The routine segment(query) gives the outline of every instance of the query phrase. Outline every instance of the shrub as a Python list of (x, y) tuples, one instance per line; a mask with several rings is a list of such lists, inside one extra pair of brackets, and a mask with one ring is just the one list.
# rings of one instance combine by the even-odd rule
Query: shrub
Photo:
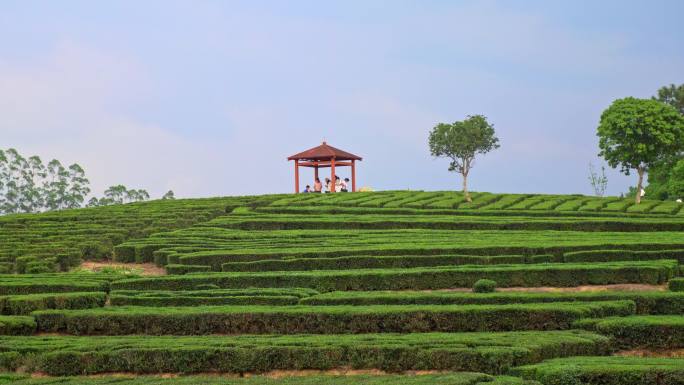
[(0, 335), (30, 335), (34, 333), (36, 329), (36, 323), (32, 317), (24, 316), (0, 316)]
[(481, 279), (477, 281), (476, 281), (474, 285), (473, 286), (473, 292), (478, 293), (490, 293), (496, 291), (497, 284), (496, 281), (485, 279)]
[(211, 271), (211, 266), (199, 265), (191, 265), (171, 264), (167, 264), (165, 268), (166, 268), (167, 273), (172, 274), (184, 274), (196, 272), (207, 272)]
[(452, 332), (568, 329), (576, 319), (591, 317), (601, 317), (634, 314), (635, 306), (632, 301), (497, 305), (431, 306), (299, 306), (295, 307), (257, 306), (173, 307), (114, 307), (80, 310), (49, 310), (33, 312), (41, 332), (65, 332), (78, 335), (166, 334), (189, 335), (214, 334), (307, 334), (364, 333), (395, 332), (403, 333), (441, 331)]
[(684, 292), (684, 278), (673, 278), (669, 281), (668, 286), (669, 290), (671, 291)]
[(579, 320), (576, 324), (577, 326), (595, 331), (604, 335), (608, 335), (614, 338), (618, 348), (625, 349), (645, 348), (666, 349), (673, 349), (684, 348), (684, 317), (671, 315), (669, 316), (636, 316), (616, 318), (596, 319)]
[(515, 368), (511, 371), (528, 379), (533, 379), (549, 385), (625, 385), (629, 384), (650, 385), (676, 385), (684, 383), (684, 359), (663, 358), (625, 357), (613, 356), (615, 357), (575, 357), (551, 360), (533, 365)]
[(128, 336), (114, 337), (1, 337), (0, 369), (13, 371), (21, 367), (27, 372), (42, 372), (55, 376), (92, 374), (108, 372), (155, 373), (178, 373), (223, 372), (231, 373), (264, 372), (275, 370), (324, 370), (343, 367), (358, 369), (377, 369), (393, 372), (412, 370), (474, 371), (495, 374), (506, 372), (510, 367), (538, 362), (544, 359), (577, 355), (601, 355), (609, 353), (609, 339), (593, 333), (578, 331), (544, 332), (468, 333), (433, 333), (380, 335), (374, 334), (352, 335), (236, 336), (185, 337), (181, 336), (149, 337)]

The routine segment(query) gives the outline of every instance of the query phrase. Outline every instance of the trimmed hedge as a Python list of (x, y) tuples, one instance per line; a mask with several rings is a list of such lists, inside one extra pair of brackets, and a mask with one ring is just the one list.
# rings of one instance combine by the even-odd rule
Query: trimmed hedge
[(684, 293), (679, 293), (655, 291), (606, 291), (567, 293), (559, 292), (538, 293), (512, 292), (481, 293), (457, 292), (406, 292), (378, 291), (374, 292), (333, 292), (316, 295), (301, 299), (300, 304), (307, 305), (451, 305), (489, 304), (493, 305), (523, 303), (542, 303), (584, 301), (606, 301), (627, 300), (635, 302), (637, 314), (684, 314)]
[(673, 349), (684, 348), (684, 316), (632, 316), (630, 317), (580, 320), (575, 325), (579, 327), (595, 331), (601, 334), (608, 335), (614, 338), (619, 348), (626, 349), (644, 348), (667, 349)]
[(564, 253), (563, 257), (565, 262), (577, 263), (582, 262), (601, 262), (624, 261), (643, 261), (652, 260), (671, 259), (676, 260), (680, 263), (684, 263), (684, 249), (678, 249), (674, 250), (589, 250)]
[(37, 310), (52, 309), (81, 309), (99, 307), (104, 306), (106, 299), (106, 293), (102, 292), (70, 292), (55, 294), (51, 293), (47, 294), (36, 294), (5, 296), (0, 296), (0, 314), (17, 315), (25, 315)]
[(616, 357), (572, 357), (546, 361), (538, 364), (516, 368), (512, 370), (514, 374), (520, 375), (525, 378), (539, 381), (547, 385), (629, 385), (633, 384), (644, 385), (679, 385), (684, 384), (684, 359), (666, 358)]
[(207, 272), (211, 271), (211, 266), (205, 265), (192, 265), (172, 264), (168, 264), (165, 266), (167, 273), (172, 274), (184, 274), (198, 272)]
[(670, 291), (680, 292), (684, 292), (684, 278), (672, 278), (668, 283), (668, 287)]
[(30, 335), (34, 333), (36, 329), (36, 323), (33, 317), (25, 316), (0, 316), (0, 335)]
[(110, 293), (110, 304), (114, 306), (195, 306), (218, 305), (296, 305), (301, 298), (316, 294), (318, 292), (308, 289), (225, 289), (223, 290), (172, 291), (114, 291)]
[(105, 337), (0, 337), (0, 369), (13, 371), (20, 367), (26, 372), (43, 372), (50, 375), (77, 375), (113, 372), (148, 373), (187, 373), (210, 372), (239, 373), (279, 370), (325, 370), (337, 368), (378, 369), (393, 372), (412, 370), (432, 370), (471, 371), (498, 374), (506, 372), (513, 366), (528, 364), (551, 358), (582, 355), (603, 355), (610, 351), (608, 338), (591, 332), (571, 331), (486, 333), (447, 333), (336, 335), (260, 336), (217, 336), (195, 337), (171, 336), (161, 337), (139, 336)]
[(599, 263), (591, 264), (562, 264), (467, 266), (402, 269), (375, 269), (340, 271), (270, 272), (258, 273), (215, 273), (130, 279), (112, 282), (111, 286), (113, 290), (129, 289), (140, 290), (191, 290), (202, 284), (214, 284), (221, 288), (278, 287), (307, 287), (322, 291), (369, 290), (408, 290), (439, 289), (459, 287), (471, 287), (479, 279), (490, 279), (496, 281), (500, 287), (512, 287), (516, 286), (531, 287), (545, 286), (568, 287), (593, 284), (598, 285), (628, 283), (662, 284), (675, 275), (678, 268), (677, 261), (664, 261)]
[[(336, 270), (378, 268), (404, 268), (438, 266), (465, 265), (473, 264), (478, 265), (511, 264), (519, 264), (526, 263), (526, 257), (521, 255), (481, 256), (451, 255), (443, 256), (361, 256), (326, 258), (299, 258), (279, 260), (266, 260), (247, 262), (239, 262), (225, 263), (221, 265), (222, 271), (231, 272), (289, 271), (318, 270)], [(206, 265), (208, 271), (212, 268)]]
[(622, 316), (635, 313), (635, 304), (630, 301), (497, 305), (432, 306), (297, 306), (279, 307), (271, 306), (161, 307), (115, 307), (81, 310), (47, 310), (32, 313), (38, 324), (38, 329), (43, 332), (64, 332), (75, 335), (175, 334), (180, 335), (223, 334), (307, 334), (415, 332), (452, 332), (568, 329), (576, 319), (591, 317)]
[(100, 292), (109, 290), (109, 281), (88, 280), (82, 277), (64, 274), (64, 277), (8, 278), (0, 277), (0, 295), (15, 295), (45, 293), (68, 292)]

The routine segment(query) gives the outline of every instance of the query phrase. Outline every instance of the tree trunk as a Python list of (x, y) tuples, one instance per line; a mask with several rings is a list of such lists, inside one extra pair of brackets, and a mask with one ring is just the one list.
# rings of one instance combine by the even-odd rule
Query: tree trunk
[(641, 200), (641, 195), (643, 180), (644, 173), (645, 171), (643, 167), (640, 167), (637, 169), (638, 173), (638, 181), (636, 194), (636, 198), (635, 200), (636, 204), (640, 204)]
[(470, 196), (469, 191), (468, 193), (467, 178), (468, 177), (467, 173), (464, 173), (463, 176), (463, 191), (465, 199), (468, 202), (472, 202), (472, 198)]

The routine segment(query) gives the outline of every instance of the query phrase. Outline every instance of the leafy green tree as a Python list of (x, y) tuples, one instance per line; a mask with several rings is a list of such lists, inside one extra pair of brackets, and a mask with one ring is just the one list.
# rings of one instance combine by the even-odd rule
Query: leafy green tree
[(643, 177), (648, 168), (661, 160), (678, 153), (684, 149), (684, 117), (673, 107), (655, 100), (636, 99), (632, 97), (615, 100), (602, 114), (597, 132), (599, 139), (600, 156), (603, 156), (611, 167), (615, 168), (619, 166), (622, 172), (629, 176), (631, 170), (636, 169), (638, 176), (635, 201), (640, 204), (643, 181)]
[(675, 165), (671, 170), (667, 185), (667, 190), (668, 196), (672, 199), (684, 199), (684, 158), (681, 158)]
[(161, 199), (164, 200), (168, 200), (175, 199), (175, 195), (173, 191), (171, 190), (169, 190), (163, 195)]
[(674, 107), (682, 114), (684, 114), (684, 84), (677, 86), (671, 83), (671, 85), (663, 87), (659, 89), (657, 97), (653, 97), (653, 99), (666, 103)]
[(449, 171), (455, 171), (463, 176), (463, 191), (465, 198), (468, 202), (472, 201), (468, 189), (467, 179), (473, 166), (476, 154), (484, 154), (500, 147), (499, 140), (496, 136), (494, 128), (483, 115), (472, 115), (461, 121), (457, 121), (451, 124), (445, 123), (439, 123), (430, 132), (428, 141), (431, 154), (436, 157), (444, 157), (450, 159)]
[(68, 169), (68, 184), (67, 193), (64, 202), (66, 208), (74, 208), (81, 207), (86, 197), (90, 192), (89, 181), (85, 176), (85, 172), (81, 166), (77, 164), (71, 164)]

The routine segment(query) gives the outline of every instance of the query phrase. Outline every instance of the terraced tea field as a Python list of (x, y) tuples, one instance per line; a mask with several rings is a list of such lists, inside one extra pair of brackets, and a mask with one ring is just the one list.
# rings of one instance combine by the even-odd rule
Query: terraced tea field
[[(579, 196), (474, 193), (470, 204), (457, 192), (392, 191), (367, 193), (281, 195), (162, 201), (0, 218), (0, 373), (0, 384), (240, 384), (249, 385), (322, 384), (577, 385), (684, 384), (684, 204), (648, 200), (637, 206), (628, 200)], [(78, 268), (80, 262), (108, 259), (133, 268), (129, 271), (108, 268), (95, 272)], [(165, 269), (166, 275), (148, 276), (135, 267), (153, 263)], [(473, 292), (473, 286), (487, 288), (482, 279), (496, 281), (496, 292)]]

